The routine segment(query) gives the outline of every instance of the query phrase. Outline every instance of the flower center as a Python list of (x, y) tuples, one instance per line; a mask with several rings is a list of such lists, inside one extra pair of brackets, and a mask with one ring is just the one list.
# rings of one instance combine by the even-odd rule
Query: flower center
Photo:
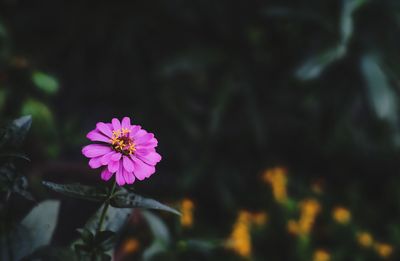
[(120, 128), (122, 129), (114, 130), (113, 132), (112, 139), (110, 140), (112, 147), (115, 151), (119, 152), (125, 155), (133, 154), (135, 152), (136, 148), (135, 149), (135, 144), (131, 138), (129, 136), (130, 130), (126, 128)]

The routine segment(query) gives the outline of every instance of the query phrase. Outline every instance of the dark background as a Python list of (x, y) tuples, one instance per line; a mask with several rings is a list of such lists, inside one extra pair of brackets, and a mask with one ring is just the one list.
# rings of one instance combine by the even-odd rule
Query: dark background
[[(26, 151), (31, 158), (30, 177), (38, 196), (47, 197), (37, 181), (48, 179), (59, 182), (100, 182), (98, 173), (89, 169), (80, 148), (89, 143), (84, 136), (100, 121), (109, 121), (114, 117), (130, 116), (135, 123), (154, 133), (159, 141), (158, 151), (163, 157), (156, 174), (149, 179), (135, 184), (135, 189), (160, 200), (175, 202), (186, 197), (193, 198), (196, 206), (195, 224), (191, 236), (206, 239), (224, 238), (228, 236), (238, 210), (267, 211), (272, 221), (275, 209), (269, 186), (260, 182), (260, 175), (267, 168), (284, 165), (289, 171), (289, 195), (298, 200), (312, 194), (309, 187), (314, 180), (323, 181), (325, 193), (323, 201), (328, 215), (330, 206), (337, 204), (348, 206), (353, 215), (353, 226), (368, 229), (378, 238), (394, 245), (400, 243), (399, 147), (400, 143), (399, 120), (400, 3), (396, 1), (333, 1), (181, 1), (33, 1), (1, 0), (0, 5), (0, 118), (6, 121), (24, 114), (33, 114), (33, 128), (26, 145)], [(253, 259), (285, 260), (291, 246), (283, 235), (269, 231), (268, 236), (256, 238)], [(72, 230), (84, 222), (78, 216), (64, 220), (61, 215), (59, 230), (54, 239), (55, 244), (66, 245), (73, 236)], [(327, 238), (314, 241), (329, 250), (344, 249), (344, 259), (353, 255), (347, 240)], [(39, 71), (56, 81), (56, 88), (39, 87), (32, 79)], [(81, 203), (66, 200), (62, 211), (66, 213)], [(211, 257), (226, 259), (235, 258), (232, 254), (216, 252)], [(366, 260), (375, 260), (373, 253), (365, 255)]]

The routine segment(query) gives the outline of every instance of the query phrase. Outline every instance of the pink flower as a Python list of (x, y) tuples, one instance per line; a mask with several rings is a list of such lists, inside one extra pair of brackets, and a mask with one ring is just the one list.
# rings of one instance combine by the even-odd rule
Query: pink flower
[(83, 155), (90, 158), (89, 166), (94, 169), (102, 167), (101, 178), (106, 181), (112, 178), (113, 174), (116, 173), (116, 181), (118, 185), (122, 186), (126, 184), (132, 184), (136, 179), (143, 180), (155, 173), (155, 165), (161, 160), (161, 156), (156, 152), (155, 148), (158, 142), (154, 135), (144, 130), (138, 125), (131, 125), (130, 117), (124, 117), (121, 123), (118, 119), (114, 118), (111, 123), (105, 123), (101, 122), (97, 123), (96, 128), (87, 134), (87, 138), (100, 143), (85, 146), (82, 150)]

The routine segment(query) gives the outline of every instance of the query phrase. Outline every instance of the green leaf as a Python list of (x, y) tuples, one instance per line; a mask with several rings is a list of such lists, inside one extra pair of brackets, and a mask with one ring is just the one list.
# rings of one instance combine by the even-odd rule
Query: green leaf
[[(115, 245), (116, 234), (110, 234), (113, 233), (118, 233), (129, 217), (132, 212), (132, 209), (127, 209), (115, 208), (111, 206), (108, 209), (103, 222), (103, 227), (104, 231), (100, 232), (100, 238), (95, 239), (97, 242), (102, 241), (99, 246), (95, 250), (94, 245), (90, 246), (84, 245), (81, 240), (77, 240), (72, 244), (74, 248), (79, 248), (84, 251), (88, 252), (95, 251), (105, 252), (108, 254), (112, 254), (112, 249)], [(93, 234), (95, 233), (97, 228), (101, 213), (104, 206), (102, 205), (96, 212), (87, 222), (84, 227), (85, 230), (89, 231)], [(104, 255), (101, 257), (98, 258), (106, 258)]]
[(30, 158), (28, 158), (25, 154), (17, 153), (2, 153), (1, 155), (0, 153), (0, 158), (15, 158), (24, 160), (28, 162), (31, 162)]
[(14, 165), (15, 164), (4, 164), (4, 165), (0, 167), (0, 192), (2, 192), (11, 191), (13, 186), (13, 182), (18, 176), (17, 172), (16, 174), (16, 169)]
[(0, 167), (0, 192), (7, 192), (8, 194), (12, 193), (16, 193), (29, 200), (35, 201), (32, 195), (29, 191), (28, 181), (26, 177), (18, 174), (15, 165), (11, 163), (7, 163)]
[(76, 198), (99, 202), (104, 201), (107, 197), (107, 192), (102, 189), (95, 187), (87, 186), (79, 184), (59, 184), (51, 182), (45, 181), (41, 183), (48, 188), (64, 195)]
[[(114, 232), (118, 232), (124, 224), (125, 222), (132, 212), (132, 210), (131, 209), (127, 209), (115, 208), (111, 206), (108, 209), (103, 222), (103, 229), (106, 230)], [(93, 233), (95, 233), (100, 217), (103, 208), (103, 204), (96, 212), (88, 221), (85, 225), (85, 228), (92, 232)]]
[(32, 122), (32, 118), (30, 115), (26, 115), (16, 119), (9, 124), (6, 128), (2, 130), (0, 144), (0, 146), (5, 146), (16, 147), (22, 144), (22, 143), (30, 129)]
[(94, 241), (94, 234), (92, 232), (85, 228), (81, 229), (77, 229), (77, 231), (80, 235), (83, 242), (87, 245), (92, 245)]
[(16, 119), (13, 122), (13, 124), (18, 130), (19, 131), (26, 135), (31, 127), (32, 119), (31, 115), (27, 115)]
[(327, 67), (344, 56), (346, 52), (346, 47), (342, 45), (339, 45), (325, 51), (309, 58), (300, 66), (296, 72), (296, 77), (302, 80), (309, 80), (317, 78)]
[(166, 225), (160, 218), (148, 211), (142, 211), (143, 216), (146, 220), (150, 228), (151, 232), (153, 236), (153, 241), (151, 245), (144, 251), (143, 256), (143, 260), (151, 260), (151, 258), (160, 253), (166, 251), (170, 244), (171, 239), (170, 234)]
[(45, 92), (49, 94), (54, 94), (58, 91), (59, 87), (59, 83), (58, 83), (57, 79), (45, 73), (39, 71), (35, 71), (32, 75), (32, 79), (35, 85), (40, 89)]
[(104, 251), (106, 251), (111, 249), (114, 247), (116, 239), (116, 234), (115, 232), (106, 230), (107, 231), (102, 231), (97, 234), (94, 240), (94, 245)]
[(177, 215), (181, 215), (180, 212), (153, 199), (147, 198), (134, 193), (125, 189), (121, 189), (120, 191), (115, 194), (112, 198), (110, 203), (113, 207), (122, 208), (139, 208), (152, 209), (161, 210), (173, 213)]
[(397, 125), (397, 114), (398, 108), (397, 104), (396, 93), (390, 85), (386, 75), (379, 63), (375, 57), (371, 55), (365, 55), (361, 61), (361, 68), (365, 78), (367, 84), (369, 99), (371, 106), (375, 112), (378, 117), (389, 122), (393, 125)]
[(18, 176), (14, 181), (13, 185), (12, 192), (16, 193), (29, 200), (33, 201), (35, 200), (33, 196), (28, 190), (28, 181), (26, 177), (21, 175), (22, 176)]
[(42, 202), (32, 209), (30, 212), (14, 230), (10, 235), (0, 237), (0, 260), (8, 260), (10, 251), (15, 261), (19, 260), (23, 257), (31, 254), (39, 248), (49, 244), (56, 226), (59, 211), (60, 201), (48, 200), (43, 202)]
[(15, 141), (16, 145), (18, 145), (22, 143), (30, 129), (32, 124), (32, 119), (31, 115), (27, 115), (16, 119), (12, 122), (12, 128), (14, 132)]
[(302, 80), (311, 80), (319, 77), (322, 72), (329, 66), (335, 62), (341, 59), (346, 55), (347, 51), (348, 44), (350, 40), (353, 33), (353, 15), (355, 12), (357, 10), (367, 2), (367, 0), (344, 0), (343, 2), (339, 25), (340, 29), (340, 38), (337, 43), (330, 48), (308, 58), (299, 68), (296, 72), (296, 77)]
[(95, 236), (89, 229), (85, 228), (81, 229), (76, 230), (80, 233), (83, 244), (83, 245), (77, 243), (75, 246), (87, 252), (91, 252), (93, 251), (98, 252), (102, 252), (107, 251), (113, 248), (115, 244), (116, 238), (116, 234), (115, 232), (106, 230), (107, 231), (101, 231)]
[(347, 44), (351, 37), (353, 33), (353, 13), (367, 2), (367, 0), (344, 0), (343, 3), (341, 16), (340, 23), (341, 41), (343, 44)]

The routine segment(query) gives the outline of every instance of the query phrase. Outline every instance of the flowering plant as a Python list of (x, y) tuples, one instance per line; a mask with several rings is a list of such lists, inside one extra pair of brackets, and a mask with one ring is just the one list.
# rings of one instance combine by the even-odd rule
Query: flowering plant
[[(131, 188), (127, 187), (137, 180), (142, 181), (155, 173), (155, 166), (162, 158), (156, 151), (157, 141), (152, 133), (148, 133), (138, 125), (131, 125), (129, 117), (124, 117), (121, 122), (117, 119), (113, 119), (110, 123), (98, 123), (95, 129), (87, 133), (87, 138), (96, 143), (85, 146), (82, 150), (83, 155), (89, 158), (89, 167), (96, 169), (101, 169), (101, 179), (107, 182), (99, 186), (94, 186), (78, 184), (60, 184), (43, 180), (42, 184), (49, 189), (70, 197), (98, 202), (101, 204), (100, 208), (86, 223), (82, 228), (76, 229), (80, 236), (72, 243), (70, 248), (55, 249), (48, 246), (55, 229), (60, 206), (60, 202), (56, 200), (48, 200), (41, 202), (18, 224), (11, 224), (0, 227), (0, 242), (6, 242), (0, 245), (0, 260), (19, 260), (23, 258), (45, 260), (95, 260), (110, 260), (113, 253), (113, 249), (121, 228), (131, 213), (133, 208), (158, 209), (181, 215), (178, 211), (155, 200), (141, 196), (133, 192)], [(0, 216), (3, 224), (12, 219), (12, 208), (8, 200), (12, 193), (17, 193), (30, 200), (34, 200), (28, 189), (26, 176), (17, 175), (14, 164), (10, 164), (0, 165), (0, 172), (8, 171), (9, 175), (0, 175), (8, 180), (0, 180), (0, 192), (6, 193), (6, 199), (4, 204), (0, 204)], [(2, 135), (0, 146), (22, 140), (21, 136), (25, 136), (29, 129), (31, 122), (31, 117), (23, 117), (14, 121)], [(1, 153), (3, 157), (18, 158), (29, 161), (27, 157), (21, 154), (11, 153)], [(154, 219), (151, 213), (144, 212), (142, 216)]]

